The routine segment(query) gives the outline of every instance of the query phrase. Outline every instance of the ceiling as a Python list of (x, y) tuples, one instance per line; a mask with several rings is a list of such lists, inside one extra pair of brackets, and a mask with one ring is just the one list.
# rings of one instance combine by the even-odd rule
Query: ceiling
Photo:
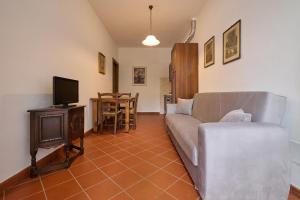
[(182, 40), (190, 30), (190, 22), (191, 18), (197, 16), (197, 15), (204, 0), (89, 0), (89, 1), (99, 17), (106, 27), (112, 37), (119, 47), (140, 47), (144, 45), (140, 44), (149, 33), (149, 9), (148, 7), (151, 3), (154, 7), (152, 12), (153, 22), (153, 34), (159, 39), (161, 43), (158, 47), (172, 47), (175, 42), (182, 42)]

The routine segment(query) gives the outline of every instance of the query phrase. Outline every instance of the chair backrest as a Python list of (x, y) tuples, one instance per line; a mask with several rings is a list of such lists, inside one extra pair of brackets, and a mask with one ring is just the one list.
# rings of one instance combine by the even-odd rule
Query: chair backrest
[(137, 113), (137, 109), (138, 103), (139, 93), (136, 93), (133, 103), (133, 111), (135, 115)]
[(98, 93), (98, 116), (100, 116), (100, 118), (103, 114), (103, 112), (117, 112), (119, 108), (118, 109), (119, 103), (119, 95), (115, 93)]
[(118, 93), (119, 98), (125, 97), (126, 98), (131, 98), (131, 93)]

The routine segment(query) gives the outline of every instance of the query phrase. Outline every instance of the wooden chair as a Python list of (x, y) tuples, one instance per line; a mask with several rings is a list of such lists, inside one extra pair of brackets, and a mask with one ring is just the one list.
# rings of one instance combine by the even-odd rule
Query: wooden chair
[(137, 119), (137, 109), (138, 103), (139, 93), (136, 93), (135, 98), (132, 99), (130, 103), (130, 124), (132, 125), (133, 129), (136, 129)]
[[(131, 93), (118, 93), (119, 98), (126, 98), (130, 99), (131, 97)], [(120, 109), (123, 113), (125, 110), (125, 105), (124, 104), (120, 104), (119, 110)]]
[(108, 93), (98, 93), (98, 126), (100, 126), (101, 133), (103, 131), (104, 123), (108, 119), (114, 119), (114, 124), (113, 122), (114, 130), (114, 134), (116, 134), (118, 125), (120, 125), (120, 123), (122, 120), (122, 113), (119, 109), (119, 98), (118, 94)]

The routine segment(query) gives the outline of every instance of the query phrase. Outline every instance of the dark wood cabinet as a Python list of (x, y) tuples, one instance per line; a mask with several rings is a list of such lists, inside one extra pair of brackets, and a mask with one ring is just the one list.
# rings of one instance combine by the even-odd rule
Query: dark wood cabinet
[(198, 43), (176, 43), (172, 49), (171, 58), (171, 65), (170, 69), (172, 98), (172, 102), (175, 103), (177, 100), (177, 98), (181, 98), (188, 99), (193, 98), (194, 94), (198, 92)]
[[(72, 107), (63, 108), (53, 107), (41, 109), (29, 110), (30, 114), (30, 143), (31, 165), (31, 176), (33, 177), (41, 173), (47, 172), (54, 169), (65, 168), (69, 167), (72, 162), (78, 155), (82, 155), (84, 152), (83, 144), (84, 130), (84, 106), (76, 106)], [(57, 146), (63, 144), (64, 144), (66, 157), (65, 161), (62, 163), (38, 169), (36, 163), (36, 155), (39, 148), (48, 148)], [(76, 148), (79, 152), (75, 156), (71, 157), (69, 155), (69, 151)], [(79, 138), (80, 138), (80, 145), (79, 147), (72, 144), (72, 141)]]

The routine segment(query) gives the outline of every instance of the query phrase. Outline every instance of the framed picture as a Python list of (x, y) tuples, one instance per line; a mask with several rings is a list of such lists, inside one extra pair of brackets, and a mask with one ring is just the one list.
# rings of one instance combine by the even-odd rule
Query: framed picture
[(223, 64), (225, 64), (231, 62), (240, 58), (241, 56), (241, 20), (239, 20), (233, 25), (223, 33)]
[(101, 53), (99, 51), (98, 56), (98, 69), (99, 73), (104, 74), (105, 74), (105, 56)]
[(133, 85), (141, 86), (146, 85), (146, 80), (147, 76), (146, 78), (147, 72), (146, 67), (139, 66), (137, 67), (133, 67)]
[(215, 62), (215, 36), (214, 36), (208, 40), (204, 45), (204, 67), (206, 68), (214, 64)]

